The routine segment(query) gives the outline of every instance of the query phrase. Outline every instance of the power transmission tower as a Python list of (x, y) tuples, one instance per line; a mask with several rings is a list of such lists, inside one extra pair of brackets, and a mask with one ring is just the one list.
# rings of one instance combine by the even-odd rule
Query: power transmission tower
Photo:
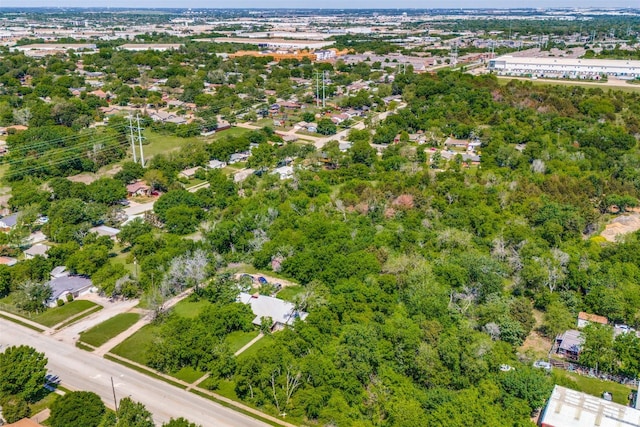
[(135, 140), (133, 131), (132, 116), (133, 115), (129, 114), (129, 126), (131, 143), (133, 158), (133, 162), (137, 164), (136, 151), (135, 144)]

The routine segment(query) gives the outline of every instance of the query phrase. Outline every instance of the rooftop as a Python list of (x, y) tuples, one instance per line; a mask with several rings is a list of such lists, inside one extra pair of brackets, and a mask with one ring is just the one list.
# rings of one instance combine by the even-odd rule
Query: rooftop
[(546, 406), (540, 418), (540, 425), (547, 427), (617, 427), (621, 426), (634, 427), (640, 427), (640, 411), (630, 407), (625, 406), (580, 392), (556, 385)]
[(240, 293), (238, 300), (245, 304), (249, 304), (253, 312), (256, 316), (253, 321), (253, 323), (260, 326), (262, 317), (270, 317), (274, 323), (279, 323), (285, 325), (292, 325), (297, 317), (303, 320), (307, 317), (308, 313), (304, 312), (296, 312), (294, 304), (280, 299), (268, 296), (257, 294)]
[(584, 312), (579, 312), (578, 317), (578, 319), (583, 320), (589, 321), (590, 322), (604, 324), (604, 325), (608, 324), (608, 320), (606, 317), (598, 315), (588, 313)]

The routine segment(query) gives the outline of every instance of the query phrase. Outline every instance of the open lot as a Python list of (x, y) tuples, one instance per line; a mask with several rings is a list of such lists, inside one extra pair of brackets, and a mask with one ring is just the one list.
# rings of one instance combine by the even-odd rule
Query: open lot
[(84, 311), (95, 307), (99, 307), (99, 305), (93, 302), (85, 300), (78, 300), (67, 303), (61, 307), (57, 307), (48, 309), (43, 313), (33, 317), (32, 320), (45, 326), (51, 327), (64, 321)]
[(628, 395), (632, 389), (630, 387), (614, 382), (601, 380), (596, 378), (581, 375), (557, 369), (559, 370), (554, 370), (554, 375), (562, 378), (565, 386), (597, 397), (602, 397), (602, 393), (606, 391), (612, 393), (613, 401), (626, 406), (628, 403)]
[(147, 354), (147, 350), (152, 343), (159, 330), (159, 326), (154, 324), (149, 324), (140, 329), (140, 330), (110, 351), (110, 352), (138, 363), (146, 365), (148, 363)]
[(80, 340), (95, 347), (99, 347), (100, 346), (127, 329), (137, 322), (140, 319), (141, 315), (137, 313), (121, 313), (104, 322), (99, 324), (85, 332), (81, 333)]

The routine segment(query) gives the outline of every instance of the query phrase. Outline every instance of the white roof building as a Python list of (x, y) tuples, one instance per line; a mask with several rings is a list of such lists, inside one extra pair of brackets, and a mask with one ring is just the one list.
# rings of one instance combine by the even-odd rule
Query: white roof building
[(239, 293), (238, 301), (249, 305), (256, 316), (252, 322), (254, 325), (261, 325), (262, 317), (270, 317), (273, 322), (272, 329), (280, 329), (287, 325), (291, 326), (297, 318), (304, 320), (309, 314), (301, 311), (296, 311), (294, 304), (277, 298), (258, 294)]
[(587, 77), (595, 77), (603, 74), (625, 78), (634, 78), (640, 76), (640, 60), (583, 59), (577, 58), (565, 58), (549, 57), (545, 58), (529, 57), (518, 57), (506, 55), (489, 60), (489, 70), (502, 75), (528, 75), (540, 77), (566, 77), (570, 78)]
[(556, 385), (546, 406), (539, 420), (539, 425), (545, 427), (618, 427), (622, 426), (633, 427), (640, 427), (640, 410), (625, 406), (580, 392)]

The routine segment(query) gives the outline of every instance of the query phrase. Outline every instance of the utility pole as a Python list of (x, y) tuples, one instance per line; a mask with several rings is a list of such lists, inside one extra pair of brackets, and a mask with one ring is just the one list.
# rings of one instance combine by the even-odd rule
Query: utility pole
[(116, 415), (117, 418), (118, 408), (117, 401), (115, 392), (115, 388), (114, 384), (113, 377), (111, 377), (112, 392), (113, 392), (114, 404)]
[(141, 166), (144, 167), (144, 156), (143, 151), (142, 140), (140, 124), (139, 115), (136, 115), (137, 121), (138, 138), (140, 150)]
[(320, 73), (318, 72), (316, 72), (316, 105), (318, 108), (320, 104), (319, 93), (319, 77)]
[(133, 157), (133, 163), (137, 163), (136, 153), (135, 142), (133, 131), (132, 118), (131, 114), (129, 114), (129, 125), (131, 142)]
[(322, 76), (322, 104), (323, 110), (325, 107), (325, 75), (326, 71), (323, 71)]

